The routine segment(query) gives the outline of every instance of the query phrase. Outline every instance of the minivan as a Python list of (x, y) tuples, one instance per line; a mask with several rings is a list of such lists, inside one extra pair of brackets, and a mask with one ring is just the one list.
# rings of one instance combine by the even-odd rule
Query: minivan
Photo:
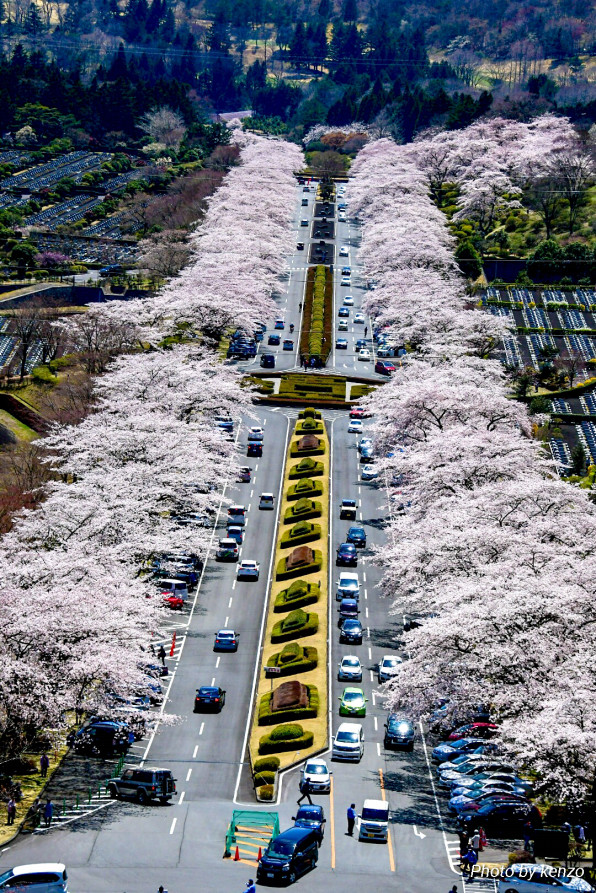
[(345, 722), (338, 727), (336, 734), (332, 740), (332, 760), (351, 760), (360, 761), (364, 753), (364, 737), (362, 724), (357, 723)]
[(259, 510), (265, 510), (274, 509), (274, 494), (270, 493), (262, 493), (260, 498), (259, 505)]
[(5, 893), (42, 893), (68, 893), (68, 888), (66, 866), (62, 863), (38, 863), (17, 866), (0, 874), (0, 892)]
[(337, 582), (336, 599), (338, 602), (343, 598), (348, 598), (359, 599), (359, 581), (358, 574), (352, 572), (342, 571)]
[(237, 561), (239, 556), (238, 542), (235, 538), (228, 536), (228, 537), (220, 539), (215, 556), (216, 560), (225, 561)]
[(274, 882), (286, 882), (291, 884), (295, 882), (297, 878), (308, 870), (315, 867), (318, 859), (318, 835), (316, 830), (297, 827), (293, 827), (282, 832), (270, 842), (259, 863), (257, 870), (257, 879), (259, 883)]
[(362, 811), (359, 817), (359, 840), (375, 840), (383, 842), (387, 842), (388, 837), (389, 817), (389, 806), (387, 802), (380, 800), (366, 799), (363, 804)]
[(163, 593), (167, 592), (172, 594), (185, 601), (188, 599), (188, 588), (185, 581), (178, 579), (171, 578), (169, 579), (160, 579), (159, 581), (160, 591)]

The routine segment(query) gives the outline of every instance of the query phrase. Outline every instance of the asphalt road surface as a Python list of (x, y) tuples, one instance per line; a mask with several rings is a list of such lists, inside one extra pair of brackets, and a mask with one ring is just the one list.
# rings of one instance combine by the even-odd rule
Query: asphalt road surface
[[(161, 883), (172, 893), (241, 893), (255, 868), (223, 858), (225, 832), (235, 806), (256, 806), (247, 795), (243, 762), (270, 573), (285, 450), (296, 410), (260, 409), (258, 421), (265, 429), (263, 457), (242, 460), (254, 469), (251, 484), (228, 483), (224, 495), (248, 507), (242, 557), (260, 562), (260, 580), (236, 582), (236, 565), (208, 562), (189, 617), (180, 621), (175, 656), (168, 660), (170, 671), (166, 711), (181, 718), (174, 724), (161, 723), (154, 735), (141, 743), (136, 755), (148, 765), (171, 768), (177, 780), (178, 796), (167, 806), (105, 800), (95, 812), (47, 833), (20, 837), (2, 852), (2, 869), (18, 864), (58, 860), (67, 863), (72, 893), (154, 893)], [(365, 729), (365, 756), (359, 764), (333, 762), (332, 793), (313, 797), (326, 808), (327, 826), (317, 868), (296, 882), (302, 890), (351, 893), (365, 884), (370, 891), (397, 889), (405, 893), (446, 893), (456, 880), (448, 858), (455, 839), (444, 831), (420, 729), (413, 753), (386, 752), (383, 747), (384, 708), (375, 670), (382, 655), (399, 652), (401, 617), (389, 617), (389, 606), (378, 593), (379, 572), (369, 560), (369, 547), (359, 561), (361, 619), (366, 632), (361, 646), (340, 646), (337, 621), (335, 549), (344, 539), (350, 522), (339, 521), (339, 501), (348, 497), (357, 499), (369, 546), (385, 543), (383, 482), (361, 482), (356, 434), (348, 434), (347, 412), (331, 411), (325, 414), (332, 445), (330, 561), (330, 728), (333, 734), (340, 721), (338, 699), (345, 684), (337, 682), (337, 665), (345, 653), (358, 653), (364, 668), (362, 686), (368, 699)], [(388, 844), (365, 843), (346, 836), (346, 809), (353, 801), (359, 811), (365, 798), (388, 799), (392, 821)], [(363, 293), (355, 256), (356, 230), (348, 223), (340, 224), (335, 245), (349, 244), (352, 284), (348, 291), (355, 299), (349, 323), (350, 350), (331, 354), (337, 370), (348, 374), (373, 365), (358, 362), (352, 345), (363, 329), (351, 321)], [(298, 327), (307, 252), (296, 252), (286, 291), (280, 298), (280, 315)], [(226, 705), (219, 716), (192, 713), (196, 687), (212, 683), (226, 690)], [(298, 793), (298, 769), (281, 776), (278, 810), (282, 829), (291, 826)], [(238, 653), (216, 655), (212, 650), (214, 633), (226, 625), (241, 632)], [(268, 490), (276, 495), (276, 512), (258, 511), (259, 495)], [(278, 350), (278, 369), (296, 366), (297, 333), (294, 354)], [(226, 505), (221, 507), (212, 546), (225, 528)], [(295, 227), (300, 228), (302, 188), (297, 186)], [(238, 436), (240, 455), (245, 455), (246, 429)], [(344, 298), (337, 282), (336, 303)]]

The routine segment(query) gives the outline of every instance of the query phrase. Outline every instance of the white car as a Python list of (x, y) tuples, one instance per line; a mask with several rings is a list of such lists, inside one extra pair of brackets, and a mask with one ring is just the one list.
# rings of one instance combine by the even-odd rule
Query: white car
[(324, 759), (317, 758), (308, 760), (301, 771), (301, 783), (307, 779), (310, 783), (310, 788), (311, 792), (324, 793), (330, 793), (331, 781), (330, 777), (331, 773)]
[(365, 322), (365, 317), (364, 313), (361, 312), (357, 312), (354, 317), (354, 322), (364, 324)]
[(399, 670), (400, 666), (403, 662), (402, 659), (394, 655), (384, 655), (378, 665), (378, 678), (379, 684), (386, 682), (394, 676)]
[(351, 419), (348, 426), (348, 433), (361, 433), (363, 429), (361, 420), (356, 419)]
[(371, 354), (369, 348), (364, 348), (359, 351), (358, 356), (358, 360), (361, 361), (369, 362), (371, 358)]
[(242, 560), (237, 567), (237, 579), (253, 579), (258, 580), (259, 578), (260, 566), (255, 560)]
[(341, 280), (340, 284), (341, 286), (350, 287), (351, 285), (351, 278), (349, 277), (342, 277)]
[(372, 439), (367, 437), (362, 437), (359, 441), (357, 447), (359, 452), (361, 452), (363, 448), (368, 447), (372, 447)]
[(354, 300), (353, 296), (349, 295), (346, 295), (343, 300), (343, 304), (346, 306), (353, 306), (354, 304)]
[(248, 442), (262, 442), (264, 437), (264, 431), (262, 427), (254, 426), (249, 428), (248, 435)]
[(346, 246), (341, 246), (339, 250), (339, 256), (344, 257), (348, 257), (349, 255), (349, 248)]
[(346, 222), (346, 216), (345, 211), (340, 211), (338, 215), (338, 221), (341, 222)]
[(338, 681), (343, 681), (362, 682), (362, 666), (358, 657), (353, 655), (348, 655), (343, 657), (338, 669)]
[(337, 329), (341, 332), (347, 332), (348, 330), (348, 322), (344, 319), (340, 319), (342, 320), (339, 320)]
[(373, 465), (367, 464), (362, 467), (361, 474), (361, 480), (366, 481), (374, 480), (378, 477), (378, 473)]

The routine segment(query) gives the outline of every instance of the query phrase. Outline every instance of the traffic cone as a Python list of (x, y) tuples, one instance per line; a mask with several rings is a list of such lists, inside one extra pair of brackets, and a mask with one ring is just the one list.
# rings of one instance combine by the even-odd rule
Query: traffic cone
[(262, 850), (260, 846), (259, 848), (257, 860), (259, 862), (261, 861), (262, 855)]
[(236, 846), (235, 853), (234, 858), (233, 856), (233, 861), (239, 861), (240, 859), (238, 846)]

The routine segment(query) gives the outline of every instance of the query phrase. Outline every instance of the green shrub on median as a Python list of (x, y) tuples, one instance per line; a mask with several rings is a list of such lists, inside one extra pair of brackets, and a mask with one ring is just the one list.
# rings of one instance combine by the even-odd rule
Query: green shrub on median
[(305, 457), (297, 464), (291, 467), (289, 474), (290, 479), (303, 478), (307, 478), (313, 476), (321, 476), (324, 471), (324, 467), (322, 463), (308, 457)]
[(300, 520), (307, 520), (322, 516), (322, 505), (320, 502), (311, 500), (306, 498), (300, 498), (297, 502), (290, 506), (286, 510), (284, 514), (284, 524), (296, 523)]
[(297, 500), (303, 498), (310, 498), (322, 495), (323, 491), (323, 483), (306, 478), (290, 486), (287, 491), (286, 496), (288, 501)]
[(281, 538), (280, 545), (281, 548), (292, 548), (295, 546), (305, 544), (321, 538), (321, 529), (320, 525), (311, 523), (303, 520), (298, 522), (289, 530), (285, 531)]
[(307, 613), (301, 609), (296, 609), (274, 625), (271, 634), (271, 642), (274, 643), (288, 641), (312, 635), (318, 631), (319, 620), (317, 613)]
[(303, 580), (296, 580), (291, 584), (289, 588), (282, 590), (276, 597), (273, 610), (277, 613), (304, 607), (307, 605), (316, 603), (320, 597), (321, 592), (319, 583), (309, 583)]
[[(316, 668), (318, 664), (318, 652), (317, 648), (306, 646), (299, 646), (296, 642), (292, 642), (285, 645), (281, 652), (277, 652), (269, 658), (268, 665), (273, 666), (277, 666), (280, 670), (280, 676), (286, 676), (309, 671)], [(288, 652), (289, 648), (296, 648), (296, 652)]]
[(276, 569), (276, 580), (282, 580), (289, 579), (306, 575), (312, 573), (320, 571), (322, 564), (322, 553), (318, 550), (314, 550), (314, 558), (311, 562), (289, 569), (287, 567), (287, 556), (282, 557), (278, 562)]
[(258, 714), (258, 721), (259, 725), (267, 725), (276, 723), (282, 720), (307, 719), (314, 718), (318, 715), (319, 707), (319, 696), (317, 687), (314, 685), (307, 685), (309, 703), (307, 707), (298, 707), (294, 706), (284, 710), (277, 710), (272, 713), (271, 706), (272, 699), (274, 692), (267, 692), (263, 694), (260, 700)]

